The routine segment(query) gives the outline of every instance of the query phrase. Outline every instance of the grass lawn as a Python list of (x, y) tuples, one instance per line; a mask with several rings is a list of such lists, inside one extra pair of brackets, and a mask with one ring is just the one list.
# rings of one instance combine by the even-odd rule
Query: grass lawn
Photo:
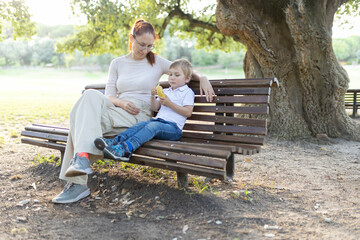
[(95, 72), (92, 73), (80, 71), (45, 69), (22, 69), (0, 69), (0, 83), (2, 87), (0, 89), (0, 123), (5, 130), (11, 131), (15, 127), (22, 128), (23, 126), (33, 122), (41, 123), (58, 122), (62, 122), (67, 119), (72, 106), (81, 94), (83, 87), (87, 84), (107, 81), (107, 73)]

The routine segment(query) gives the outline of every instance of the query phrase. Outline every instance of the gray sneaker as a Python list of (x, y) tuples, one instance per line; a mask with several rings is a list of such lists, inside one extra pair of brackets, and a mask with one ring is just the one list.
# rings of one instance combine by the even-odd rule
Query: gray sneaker
[(70, 161), (70, 165), (65, 174), (66, 177), (73, 177), (83, 175), (90, 174), (93, 172), (90, 166), (90, 164), (89, 160), (85, 157), (81, 157), (76, 153), (74, 158)]
[(52, 200), (53, 203), (71, 203), (76, 202), (90, 195), (90, 191), (86, 186), (79, 184), (68, 182), (65, 186), (63, 191), (58, 195), (54, 198)]

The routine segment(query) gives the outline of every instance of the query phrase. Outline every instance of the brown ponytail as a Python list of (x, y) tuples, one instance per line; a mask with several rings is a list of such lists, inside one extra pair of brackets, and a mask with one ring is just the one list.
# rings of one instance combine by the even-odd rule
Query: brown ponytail
[[(138, 36), (143, 34), (145, 33), (149, 33), (153, 35), (156, 40), (158, 37), (153, 26), (148, 22), (142, 19), (138, 19), (140, 20), (136, 20), (131, 30), (131, 32), (130, 34), (134, 36)], [(151, 51), (149, 51), (146, 56), (147, 59), (149, 64), (152, 65), (155, 63), (155, 53), (154, 53)], [(129, 42), (129, 50), (132, 50), (132, 45), (130, 41)]]

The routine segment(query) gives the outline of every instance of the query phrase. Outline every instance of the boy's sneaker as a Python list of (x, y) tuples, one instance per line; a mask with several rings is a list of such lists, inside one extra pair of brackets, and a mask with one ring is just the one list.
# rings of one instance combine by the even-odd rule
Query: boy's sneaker
[(63, 191), (58, 195), (54, 198), (52, 200), (53, 203), (71, 203), (76, 202), (90, 195), (90, 191), (86, 186), (79, 184), (68, 182), (65, 186)]
[(104, 148), (104, 157), (116, 160), (126, 161), (127, 162), (131, 156), (132, 153), (122, 144), (119, 144), (110, 146)]
[(65, 174), (66, 177), (73, 177), (83, 175), (90, 174), (93, 172), (90, 166), (90, 163), (88, 159), (84, 156), (81, 157), (76, 153), (74, 158), (70, 161), (70, 165)]
[(95, 146), (100, 150), (102, 150), (106, 147), (114, 145), (118, 144), (116, 143), (118, 142), (114, 139), (109, 139), (102, 137), (98, 137), (100, 138), (96, 138), (94, 142)]

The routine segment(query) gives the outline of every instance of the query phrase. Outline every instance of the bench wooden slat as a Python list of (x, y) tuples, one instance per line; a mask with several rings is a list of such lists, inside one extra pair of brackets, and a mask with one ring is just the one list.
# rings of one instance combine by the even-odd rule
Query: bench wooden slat
[(348, 89), (347, 92), (352, 93), (356, 92), (360, 92), (360, 89)]
[(188, 117), (188, 122), (191, 122), (191, 120), (204, 121), (208, 122), (221, 123), (232, 124), (248, 126), (262, 127), (265, 128), (266, 126), (266, 119), (249, 119), (234, 117), (229, 117), (213, 115), (204, 115), (197, 113), (193, 113), (191, 117), (189, 119)]
[[(213, 87), (240, 87), (244, 86), (253, 88), (262, 87), (270, 87), (274, 85), (277, 85), (278, 83), (277, 79), (271, 78), (267, 78), (263, 79), (220, 79), (210, 80)], [(189, 86), (196, 88), (199, 88), (199, 82), (193, 81), (189, 82)]]
[(27, 130), (21, 132), (22, 137), (23, 136), (35, 138), (46, 139), (50, 141), (58, 142), (66, 142), (67, 140), (67, 136), (61, 135), (51, 134), (43, 132), (25, 131)]
[(68, 131), (69, 129), (65, 127), (56, 126), (41, 124), (37, 124), (35, 123), (30, 126), (35, 126), (45, 128), (58, 129)]
[(197, 141), (196, 139), (195, 141), (191, 141), (181, 142), (182, 143), (186, 143), (186, 145), (188, 145), (200, 147), (204, 149), (210, 150), (211, 149), (218, 149), (223, 150), (229, 153), (230, 152), (236, 152), (237, 150), (237, 148), (235, 146), (229, 145), (211, 144)]
[[(270, 89), (268, 88), (214, 88), (214, 91), (216, 95), (270, 95)], [(198, 89), (193, 89), (195, 95), (200, 95), (200, 90)]]
[(32, 126), (27, 126), (26, 125), (25, 130), (30, 131), (40, 132), (47, 133), (51, 133), (61, 135), (67, 136), (69, 130), (67, 129), (68, 130), (58, 128), (46, 127), (35, 126), (31, 125)]
[(184, 130), (203, 131), (208, 132), (212, 132), (233, 133), (241, 134), (260, 135), (266, 135), (266, 130), (265, 128), (255, 127), (237, 126), (223, 125), (217, 125), (197, 124), (193, 124), (189, 123), (184, 126)]
[[(212, 103), (238, 103), (257, 104), (267, 104), (269, 101), (269, 96), (267, 95), (248, 95), (244, 96), (217, 96), (213, 99)], [(197, 96), (195, 98), (195, 102), (198, 103), (208, 103), (205, 97)]]
[(61, 151), (64, 151), (66, 146), (65, 144), (54, 143), (46, 141), (41, 141), (32, 139), (22, 138), (21, 141), (23, 143), (34, 145), (38, 146), (43, 147), (54, 149)]
[(172, 141), (158, 140), (154, 139), (142, 145), (145, 147), (156, 149), (165, 150), (169, 150), (175, 152), (181, 153), (196, 154), (200, 154), (204, 156), (208, 156), (218, 158), (225, 158), (225, 159), (229, 157), (231, 153), (230, 151), (234, 149), (232, 148), (223, 149), (219, 148), (208, 148), (210, 147), (203, 145), (202, 147), (201, 145), (195, 146), (186, 142)]
[(199, 106), (195, 105), (193, 109), (194, 113), (199, 112), (219, 113), (230, 113), (249, 114), (261, 114), (263, 115), (268, 114), (269, 111), (268, 106), (252, 107), (244, 107), (224, 106)]
[(141, 147), (134, 152), (134, 154), (141, 155), (149, 156), (151, 157), (158, 158), (180, 162), (192, 164), (196, 165), (205, 166), (221, 169), (224, 169), (226, 162), (225, 160), (212, 158), (186, 154), (172, 152), (164, 150), (154, 149), (145, 147)]
[[(230, 144), (235, 147), (236, 147), (236, 152), (245, 155), (251, 155), (257, 153), (259, 153), (261, 149), (261, 146), (259, 145), (255, 145), (240, 143), (234, 143), (234, 142)], [(190, 143), (197, 144), (204, 144), (219, 145), (226, 144), (222, 141), (210, 140), (189, 138), (183, 137), (182, 140), (183, 140)]]
[(195, 132), (197, 133), (184, 131), (183, 136), (180, 140), (182, 141), (183, 138), (186, 139), (190, 138), (197, 139), (211, 140), (215, 140), (230, 144), (237, 143), (247, 143), (257, 145), (263, 145), (264, 141), (264, 137), (240, 136), (236, 136), (217, 134), (209, 134), (197, 132)]
[(191, 166), (184, 164), (175, 163), (167, 161), (160, 161), (140, 156), (132, 156), (129, 162), (132, 163), (149, 166), (159, 168), (175, 171), (177, 172), (188, 173), (196, 175), (204, 176), (212, 178), (225, 179), (226, 175), (224, 171), (202, 167), (195, 166)]

